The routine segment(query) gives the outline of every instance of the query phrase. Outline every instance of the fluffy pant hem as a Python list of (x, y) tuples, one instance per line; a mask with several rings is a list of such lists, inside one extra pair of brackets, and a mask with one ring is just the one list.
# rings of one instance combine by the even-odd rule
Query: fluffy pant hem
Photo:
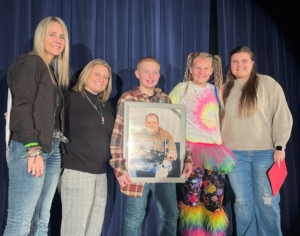
[(183, 236), (197, 236), (201, 235), (212, 236), (220, 236), (224, 235), (229, 223), (227, 216), (223, 208), (220, 208), (220, 210), (214, 212), (208, 211), (205, 207), (203, 203), (196, 206), (185, 205), (183, 202), (179, 202), (180, 214), (180, 225), (179, 223), (180, 230)]

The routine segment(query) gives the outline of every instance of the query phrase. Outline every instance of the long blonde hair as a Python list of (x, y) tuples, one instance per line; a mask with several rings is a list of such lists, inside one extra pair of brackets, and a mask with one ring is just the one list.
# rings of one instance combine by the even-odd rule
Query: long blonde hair
[(91, 61), (84, 67), (84, 68), (80, 74), (77, 82), (73, 88), (74, 91), (81, 93), (82, 96), (84, 96), (84, 90), (87, 79), (89, 75), (92, 71), (93, 69), (96, 65), (100, 65), (104, 66), (108, 69), (109, 73), (109, 80), (107, 86), (103, 91), (98, 94), (100, 101), (103, 103), (107, 101), (110, 95), (112, 88), (112, 74), (111, 69), (107, 62), (104, 61), (100, 59), (95, 59)]
[[(257, 98), (258, 78), (257, 73), (255, 69), (255, 62), (253, 68), (254, 69), (252, 69), (248, 80), (244, 86), (242, 90), (242, 94), (240, 98), (238, 113), (238, 116), (247, 118), (251, 116), (256, 112), (257, 108)], [(226, 77), (226, 81), (224, 85), (223, 98), (224, 104), (226, 104), (226, 102), (234, 85), (234, 81), (236, 78), (231, 72), (231, 70), (230, 65)], [(229, 62), (230, 63), (232, 55), (242, 52), (247, 52), (249, 55), (252, 61), (254, 61), (254, 55), (250, 48), (249, 48), (245, 46), (241, 46), (236, 48), (230, 53)]]
[(59, 86), (63, 86), (67, 87), (69, 84), (69, 38), (67, 28), (64, 22), (61, 18), (54, 16), (49, 16), (40, 21), (35, 31), (34, 40), (34, 44), (32, 53), (36, 54), (41, 57), (47, 66), (52, 80), (53, 84), (56, 84), (51, 72), (50, 68), (47, 62), (45, 54), (45, 47), (44, 43), (45, 37), (49, 28), (51, 24), (55, 22), (59, 23), (62, 27), (64, 32), (65, 44), (65, 46), (62, 52), (57, 56), (58, 76), (58, 82)]

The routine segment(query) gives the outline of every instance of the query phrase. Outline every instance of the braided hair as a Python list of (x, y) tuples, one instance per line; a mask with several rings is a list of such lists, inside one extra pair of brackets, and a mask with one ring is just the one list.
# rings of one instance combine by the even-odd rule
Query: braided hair
[(190, 72), (190, 68), (193, 64), (194, 60), (199, 57), (200, 58), (210, 58), (212, 61), (212, 65), (214, 69), (214, 71), (211, 77), (208, 82), (215, 85), (218, 89), (223, 83), (223, 76), (222, 69), (221, 60), (220, 56), (216, 55), (212, 56), (211, 54), (203, 52), (195, 52), (197, 53), (192, 53), (188, 55), (187, 60), (187, 64), (185, 72), (183, 81), (191, 81), (193, 80), (192, 75)]

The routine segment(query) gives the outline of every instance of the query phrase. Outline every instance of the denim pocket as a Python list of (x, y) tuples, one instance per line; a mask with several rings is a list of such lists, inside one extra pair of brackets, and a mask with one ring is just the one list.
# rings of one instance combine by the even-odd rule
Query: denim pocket
[(41, 157), (42, 155), (43, 160), (45, 161), (49, 155), (50, 154), (46, 152), (41, 149), (40, 152), (39, 150)]
[(7, 163), (9, 168), (11, 164), (11, 163), (15, 161), (17, 161), (21, 159), (27, 163), (27, 158), (26, 149), (22, 143), (15, 141), (12, 140), (11, 142), (7, 156)]

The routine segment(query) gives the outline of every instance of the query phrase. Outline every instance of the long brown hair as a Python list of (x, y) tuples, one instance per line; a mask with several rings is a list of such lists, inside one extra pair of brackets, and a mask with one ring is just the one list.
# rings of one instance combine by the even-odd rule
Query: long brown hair
[[(246, 117), (246, 118), (251, 116), (256, 112), (257, 108), (257, 98), (258, 78), (257, 73), (255, 69), (255, 62), (254, 65), (252, 69), (248, 80), (244, 86), (242, 90), (242, 94), (240, 98), (238, 113), (239, 117)], [(234, 81), (236, 78), (231, 72), (231, 68), (229, 64), (229, 67), (228, 72), (226, 76), (226, 81), (224, 85), (223, 96), (224, 105), (226, 102), (234, 85)], [(254, 61), (254, 55), (251, 49), (245, 46), (240, 46), (231, 51), (229, 59), (229, 63), (231, 62), (231, 58), (234, 54), (242, 52), (247, 52), (249, 55), (252, 61)], [(221, 116), (224, 117), (225, 113)]]

